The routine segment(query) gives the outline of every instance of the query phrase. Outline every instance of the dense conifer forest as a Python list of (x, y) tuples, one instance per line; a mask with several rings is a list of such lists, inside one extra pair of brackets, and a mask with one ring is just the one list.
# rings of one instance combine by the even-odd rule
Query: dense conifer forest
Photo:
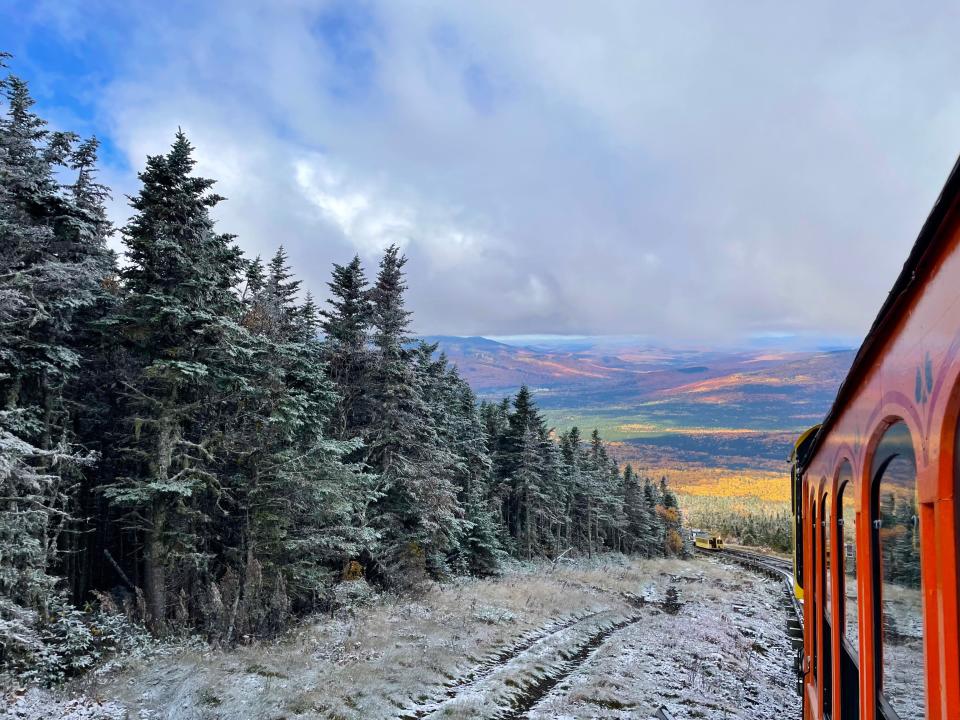
[[(481, 402), (436, 347), (411, 337), (411, 312), (405, 307), (405, 258), (397, 246), (386, 248), (377, 267), (364, 267), (358, 257), (333, 267), (327, 301), (318, 304), (295, 277), (282, 247), (268, 260), (244, 257), (233, 236), (215, 226), (211, 213), (221, 199), (211, 180), (196, 176), (190, 141), (179, 131), (167, 153), (146, 158), (129, 222), (114, 229), (104, 207), (111, 191), (97, 180), (97, 141), (47, 127), (22, 80), (10, 75), (2, 81), (4, 104), (0, 128), (0, 660), (5, 669), (49, 681), (81, 671), (102, 638), (88, 622), (89, 611), (107, 603), (158, 633), (189, 631), (226, 644), (277, 633), (299, 614), (330, 609), (337, 583), (358, 577), (392, 592), (414, 592), (426, 582), (459, 574), (495, 574), (507, 559), (547, 559), (612, 551), (650, 556), (682, 552), (678, 505), (667, 485), (618, 467), (596, 430), (586, 438), (575, 428), (559, 436), (547, 426), (527, 388), (500, 402)], [(121, 258), (110, 249), (109, 238), (119, 237)]]

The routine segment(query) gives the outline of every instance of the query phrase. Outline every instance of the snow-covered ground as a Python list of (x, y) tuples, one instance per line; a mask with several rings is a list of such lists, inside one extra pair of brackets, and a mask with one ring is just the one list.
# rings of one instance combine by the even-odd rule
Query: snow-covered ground
[(5, 717), (180, 720), (328, 718), (332, 719), (417, 718), (649, 718), (663, 704), (680, 720), (796, 717), (799, 705), (794, 693), (781, 585), (742, 568), (712, 559), (641, 561), (614, 560), (521, 567), (496, 580), (466, 580), (435, 587), (416, 600), (381, 597), (368, 606), (305, 624), (281, 640), (225, 650), (170, 646), (165, 651), (129, 659), (74, 686), (68, 698), (35, 691), (15, 697), (9, 694)]

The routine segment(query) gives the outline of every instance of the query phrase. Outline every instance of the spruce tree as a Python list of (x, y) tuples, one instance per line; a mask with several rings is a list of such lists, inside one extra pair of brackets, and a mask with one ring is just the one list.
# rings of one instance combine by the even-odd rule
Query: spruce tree
[(665, 554), (665, 533), (666, 529), (661, 510), (662, 506), (657, 487), (653, 484), (649, 478), (645, 478), (643, 488), (645, 508), (648, 521), (644, 540), (649, 557), (657, 557)]
[(539, 544), (536, 531), (537, 523), (542, 512), (544, 498), (542, 457), (540, 453), (539, 436), (535, 428), (528, 426), (522, 437), (513, 476), (514, 503), (516, 508), (516, 538), (525, 558), (531, 559)]
[(579, 545), (581, 539), (587, 537), (583, 527), (581, 508), (585, 509), (586, 503), (582, 500), (584, 492), (582, 443), (579, 429), (574, 425), (561, 440), (565, 471), (567, 476), (566, 486), (563, 495), (565, 502), (564, 522), (567, 547), (573, 547)]
[(594, 429), (591, 434), (589, 456), (588, 470), (585, 477), (584, 490), (586, 510), (587, 550), (590, 557), (597, 547), (600, 523), (603, 517), (603, 488), (606, 481), (607, 463), (607, 455), (598, 431)]
[(524, 528), (526, 521), (525, 517), (524, 498), (528, 494), (531, 484), (536, 482), (534, 476), (539, 472), (532, 464), (536, 459), (532, 454), (531, 445), (536, 445), (536, 437), (543, 429), (543, 421), (538, 412), (528, 387), (522, 385), (512, 403), (512, 410), (508, 417), (508, 429), (503, 445), (501, 469), (505, 479), (503, 516), (505, 523), (514, 539), (522, 542), (526, 534)]
[(338, 570), (362, 554), (374, 539), (370, 531), (358, 525), (357, 510), (367, 501), (368, 477), (342, 460), (358, 443), (332, 440), (325, 435), (337, 396), (322, 359), (322, 346), (316, 334), (316, 312), (309, 298), (301, 307), (294, 299), (300, 284), (293, 277), (282, 252), (276, 253), (262, 282), (253, 284), (243, 325), (252, 328), (246, 352), (237, 355), (236, 371), (245, 381), (232, 407), (225, 436), (231, 474), (229, 495), (223, 502), (242, 523), (227, 524), (222, 555), (231, 560), (231, 570), (239, 579), (236, 584), (237, 613), (227, 625), (239, 632), (259, 634), (279, 629), (286, 611), (313, 608), (324, 597)]
[(563, 509), (565, 505), (564, 469), (562, 452), (553, 430), (542, 426), (536, 434), (540, 459), (541, 480), (537, 511), (539, 552), (546, 556), (558, 556), (562, 551)]
[(268, 304), (269, 316), (276, 328), (272, 333), (279, 337), (288, 337), (297, 321), (297, 316), (300, 310), (296, 303), (296, 299), (300, 289), (301, 281), (293, 279), (293, 275), (288, 263), (286, 252), (281, 244), (267, 266), (266, 289), (262, 302)]
[(636, 552), (638, 545), (639, 528), (638, 517), (639, 495), (636, 478), (632, 465), (628, 463), (623, 469), (622, 484), (623, 509), (625, 518), (625, 534), (624, 547), (627, 552)]
[[(191, 144), (179, 130), (168, 154), (149, 157), (140, 177), (142, 188), (130, 203), (136, 213), (122, 231), (128, 263), (120, 271), (127, 293), (112, 323), (132, 364), (120, 399), (125, 421), (115, 442), (115, 477), (104, 493), (139, 533), (142, 541), (143, 583), (150, 620), (156, 627), (165, 624), (168, 610), (168, 591), (175, 591), (195, 573), (203, 572), (208, 558), (204, 550), (204, 526), (208, 518), (200, 507), (205, 496), (221, 492), (215, 470), (214, 446), (219, 440), (215, 420), (216, 408), (243, 381), (232, 369), (231, 357), (238, 337), (239, 300), (236, 293), (244, 263), (231, 235), (216, 233), (209, 212), (223, 198), (211, 192), (214, 181), (192, 175), (194, 164)], [(184, 565), (175, 582), (169, 571)]]
[(369, 416), (369, 409), (366, 403), (366, 382), (372, 359), (368, 345), (373, 313), (369, 285), (358, 255), (346, 266), (334, 264), (332, 280), (328, 284), (331, 296), (327, 299), (328, 308), (320, 311), (321, 319), (320, 327), (325, 337), (325, 350), (330, 376), (336, 385), (339, 397), (332, 421), (334, 437), (345, 439), (362, 435)]
[[(73, 411), (88, 362), (84, 341), (90, 336), (85, 327), (110, 303), (106, 286), (113, 272), (113, 258), (104, 246), (109, 227), (102, 211), (101, 187), (93, 179), (96, 141), (78, 142), (73, 133), (51, 132), (35, 112), (27, 84), (13, 75), (0, 81), (5, 112), (0, 119), (0, 640), (6, 649), (4, 661), (14, 663), (29, 657), (57, 657), (44, 649), (39, 629), (51, 616), (51, 607), (63, 604), (62, 586), (52, 572), (61, 570), (59, 549), (78, 549), (63, 541), (63, 530), (71, 525), (85, 475), (98, 456), (82, 446)], [(61, 185), (59, 178), (72, 176), (73, 184)]]
[(406, 259), (395, 245), (385, 251), (371, 295), (373, 306), (373, 340), (375, 351), (368, 383), (370, 418), (365, 431), (367, 462), (379, 475), (379, 497), (373, 509), (372, 521), (381, 533), (383, 546), (374, 561), (390, 583), (415, 582), (429, 570), (442, 571), (444, 554), (449, 548), (449, 541), (456, 533), (458, 505), (450, 474), (444, 467), (444, 457), (437, 431), (424, 398), (423, 374), (417, 372), (408, 349), (410, 316), (404, 301), (406, 286), (403, 269)]
[(451, 439), (457, 449), (458, 458), (455, 475), (458, 491), (458, 499), (464, 515), (458, 546), (458, 553), (463, 559), (461, 564), (471, 574), (484, 576), (497, 573), (505, 554), (499, 534), (500, 528), (488, 501), (488, 492), (494, 465), (488, 451), (487, 436), (481, 414), (478, 410), (475, 395), (469, 386), (452, 367), (448, 374), (451, 408)]

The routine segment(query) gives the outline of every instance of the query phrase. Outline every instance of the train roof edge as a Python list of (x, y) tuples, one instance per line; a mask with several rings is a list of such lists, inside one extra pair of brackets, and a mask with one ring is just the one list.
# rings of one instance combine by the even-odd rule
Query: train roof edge
[(902, 311), (904, 302), (927, 268), (933, 251), (946, 240), (940, 231), (960, 197), (960, 157), (958, 157), (911, 250), (896, 281), (887, 296), (857, 353), (830, 409), (812, 437), (809, 429), (797, 442), (798, 446), (805, 438), (811, 441), (800, 455), (795, 445), (794, 453), (801, 471), (806, 469), (807, 463), (813, 458), (821, 443), (859, 385), (859, 381), (868, 369), (886, 330)]
[(823, 425), (818, 424), (806, 430), (799, 436), (794, 445), (790, 458), (790, 464), (797, 462), (799, 465), (804, 466), (814, 442), (816, 436)]

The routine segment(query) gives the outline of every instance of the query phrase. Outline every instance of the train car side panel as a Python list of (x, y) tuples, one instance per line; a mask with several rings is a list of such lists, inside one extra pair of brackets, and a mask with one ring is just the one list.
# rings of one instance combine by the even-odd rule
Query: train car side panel
[[(923, 647), (928, 719), (945, 720), (960, 717), (960, 664), (958, 660), (957, 543), (957, 519), (954, 501), (956, 475), (954, 466), (960, 371), (960, 252), (958, 248), (956, 198), (945, 199), (954, 204), (939, 230), (941, 237), (924, 260), (924, 276), (901, 298), (895, 315), (874, 341), (873, 356), (846, 382), (853, 384), (804, 468), (803, 497), (807, 517), (815, 507), (809, 490), (823, 478), (834, 478), (841, 461), (848, 458), (853, 468), (856, 517), (858, 596), (860, 600), (858, 645), (862, 719), (873, 720), (883, 717), (878, 692), (883, 683), (884, 650), (881, 625), (879, 561), (874, 545), (882, 529), (873, 524), (878, 520), (871, 463), (886, 430), (901, 420), (909, 431), (916, 460), (916, 496), (919, 518), (920, 576), (922, 585)], [(819, 718), (818, 700), (822, 689), (818, 673), (811, 667), (806, 679), (806, 717)], [(803, 579), (807, 594), (815, 585), (820, 559), (808, 550), (813, 543), (805, 543)], [(805, 630), (809, 661), (824, 653), (810, 644), (824, 636), (812, 628)], [(843, 716), (838, 693), (834, 693), (833, 720)], [(832, 508), (837, 508), (837, 486), (828, 484)], [(840, 632), (834, 632), (830, 643), (836, 659)], [(835, 662), (832, 671), (833, 687), (842, 692)], [(835, 629), (843, 625), (837, 611), (831, 610)], [(808, 606), (804, 612), (808, 624), (815, 617)], [(830, 575), (839, 591), (839, 576), (833, 569)], [(807, 521), (803, 523), (804, 533), (815, 531)]]

